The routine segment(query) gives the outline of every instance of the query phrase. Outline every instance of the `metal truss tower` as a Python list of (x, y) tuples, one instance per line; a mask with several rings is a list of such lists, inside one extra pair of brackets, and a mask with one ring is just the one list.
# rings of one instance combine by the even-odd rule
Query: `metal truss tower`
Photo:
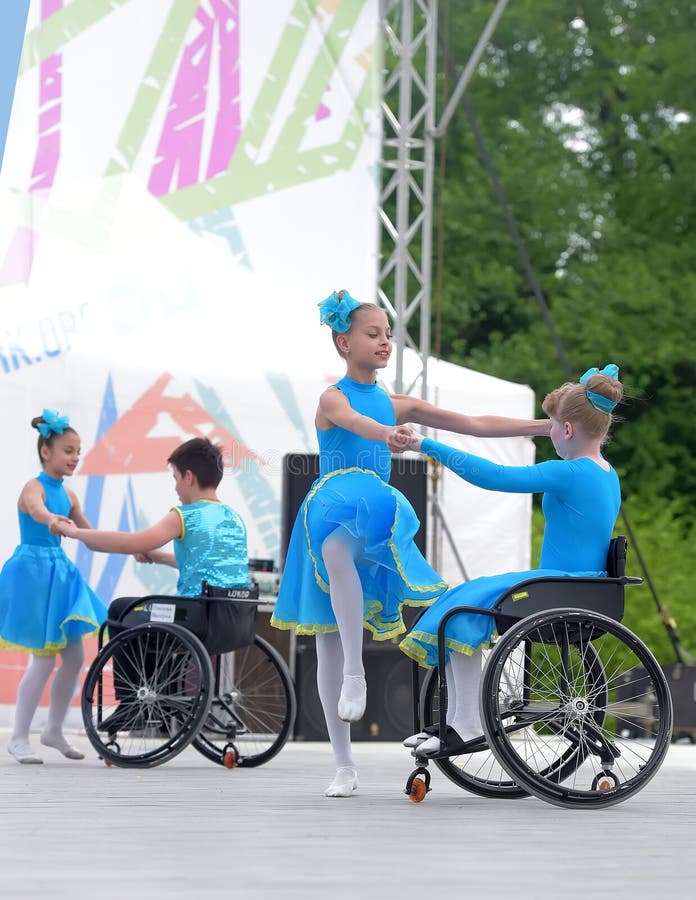
[[(430, 320), (432, 221), (434, 166), (435, 92), (437, 50), (437, 0), (380, 0), (383, 84), (382, 95), (382, 186), (379, 211), (381, 251), (378, 273), (378, 297), (392, 318), (397, 355), (395, 389), (396, 393), (411, 393), (416, 383), (404, 384), (403, 351), (407, 346), (418, 352), (421, 363), (420, 384), (421, 396), (426, 396), (428, 359), (430, 351)], [(412, 335), (413, 320), (417, 313), (418, 337)]]

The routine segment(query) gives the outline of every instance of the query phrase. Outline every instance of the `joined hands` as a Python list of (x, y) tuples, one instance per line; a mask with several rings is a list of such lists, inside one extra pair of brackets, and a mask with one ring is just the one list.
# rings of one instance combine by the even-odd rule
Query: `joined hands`
[(389, 432), (386, 442), (390, 451), (394, 453), (400, 453), (408, 450), (419, 451), (423, 440), (424, 436), (405, 425), (398, 425)]
[(77, 527), (73, 521), (68, 517), (60, 515), (55, 515), (48, 521), (48, 526), (50, 533), (62, 537), (75, 537), (75, 534)]

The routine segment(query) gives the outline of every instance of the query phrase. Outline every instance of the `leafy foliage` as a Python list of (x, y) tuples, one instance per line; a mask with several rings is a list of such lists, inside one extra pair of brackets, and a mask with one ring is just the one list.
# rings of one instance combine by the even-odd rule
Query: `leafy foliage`
[[(696, 105), (695, 2), (662, 0), (518, 0), (507, 7), (468, 91), (468, 100), (531, 261), (575, 377), (591, 366), (617, 362), (629, 397), (607, 453), (620, 473), (641, 551), (660, 596), (674, 608), (687, 647), (696, 623), (689, 587), (696, 500), (696, 439), (694, 395), (696, 390)], [(505, 378), (531, 384), (539, 398), (567, 377), (520, 260), (464, 110), (460, 107), (446, 132), (444, 177), (438, 175), (436, 198), (442, 205), (441, 259), (433, 259), (433, 272), (442, 266), (442, 289), (433, 295), (434, 340), (445, 358)], [(441, 80), (448, 80), (447, 56), (461, 71), (493, 6), (488, 0), (445, 0), (440, 6), (443, 58)], [(662, 657), (669, 660), (671, 651), (647, 587), (632, 591), (626, 623), (648, 636)], [(539, 441), (539, 458), (553, 456), (551, 444)]]

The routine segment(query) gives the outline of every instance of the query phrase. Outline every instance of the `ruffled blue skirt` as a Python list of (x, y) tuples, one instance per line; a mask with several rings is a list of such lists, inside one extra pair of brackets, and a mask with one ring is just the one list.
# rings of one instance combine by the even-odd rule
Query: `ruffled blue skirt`
[[(420, 617), (411, 631), (399, 646), (402, 651), (425, 667), (437, 667), (437, 634), (440, 621), (449, 610), (458, 606), (470, 606), (491, 609), (500, 596), (516, 584), (530, 578), (547, 577), (600, 576), (606, 574), (602, 572), (570, 572), (551, 569), (538, 569), (482, 577), (466, 582), (442, 594), (432, 606)], [(495, 631), (495, 620), (493, 616), (462, 613), (451, 618), (445, 627), (446, 658), (451, 650), (471, 655), (478, 647), (487, 648)]]
[(271, 622), (276, 628), (295, 629), (299, 635), (336, 631), (337, 626), (330, 599), (329, 580), (322, 557), (322, 543), (339, 526), (361, 542), (360, 556), (356, 561), (364, 596), (364, 624), (377, 640), (385, 640), (405, 632), (401, 611), (404, 604), (416, 606), (428, 605), (448, 587), (422, 556), (414, 542), (420, 523), (411, 505), (404, 495), (369, 470), (355, 469), (334, 471), (316, 481), (305, 498), (296, 519), (289, 544), (278, 598)]
[(20, 544), (0, 572), (0, 647), (42, 655), (52, 655), (59, 652), (69, 642), (77, 640), (95, 631), (107, 616), (107, 608), (88, 585), (77, 568), (60, 547), (37, 546)]

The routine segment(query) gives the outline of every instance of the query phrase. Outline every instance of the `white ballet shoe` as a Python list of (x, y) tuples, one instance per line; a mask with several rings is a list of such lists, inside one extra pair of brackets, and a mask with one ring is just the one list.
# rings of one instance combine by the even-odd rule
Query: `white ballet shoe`
[(482, 730), (473, 726), (462, 726), (456, 727), (448, 724), (444, 748), (441, 744), (439, 734), (430, 737), (426, 740), (417, 744), (416, 749), (419, 755), (426, 755), (442, 752), (452, 756), (470, 751), (463, 746), (482, 737)]
[(342, 687), (337, 709), (338, 717), (342, 720), (348, 722), (358, 721), (364, 714), (366, 706), (366, 681), (363, 675), (344, 675)]
[(330, 797), (350, 797), (357, 788), (357, 770), (353, 767), (339, 767), (336, 772), (335, 778), (325, 791), (325, 796)]
[(27, 741), (12, 741), (8, 746), (8, 753), (16, 759), (20, 764), (43, 764), (43, 759), (35, 754)]
[(68, 742), (62, 734), (57, 735), (45, 732), (40, 736), (40, 742), (44, 745), (56, 749), (67, 758), (73, 760), (80, 760), (85, 758), (84, 754)]
[(440, 738), (437, 736), (431, 736), (416, 745), (419, 753), (427, 755), (428, 754), (438, 752), (440, 749)]
[(425, 732), (419, 732), (408, 737), (402, 742), (403, 746), (410, 749), (415, 747), (428, 740), (432, 736)]

